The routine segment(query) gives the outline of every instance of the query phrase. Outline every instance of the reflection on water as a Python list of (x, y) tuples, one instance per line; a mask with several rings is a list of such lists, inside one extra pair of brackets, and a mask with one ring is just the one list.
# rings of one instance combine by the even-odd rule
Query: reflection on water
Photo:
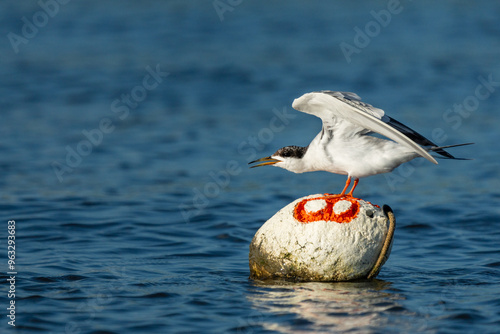
[[(284, 333), (297, 332), (308, 332), (314, 330), (314, 332), (347, 332), (353, 330), (370, 332), (388, 323), (387, 311), (404, 310), (398, 301), (405, 298), (397, 293), (385, 291), (392, 283), (380, 280), (372, 281), (346, 282), (326, 283), (320, 282), (295, 283), (280, 281), (255, 281), (254, 286), (258, 288), (256, 292), (248, 297), (254, 308), (273, 315), (266, 318), (262, 325), (266, 329)], [(274, 315), (278, 320), (285, 312), (296, 316), (293, 322), (284, 323), (272, 320)]]

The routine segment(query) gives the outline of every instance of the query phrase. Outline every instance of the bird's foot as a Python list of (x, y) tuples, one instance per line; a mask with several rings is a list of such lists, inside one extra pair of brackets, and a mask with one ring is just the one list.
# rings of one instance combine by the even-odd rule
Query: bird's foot
[(352, 197), (352, 195), (350, 194), (334, 194), (324, 193), (324, 196), (327, 197), (339, 198), (344, 197)]

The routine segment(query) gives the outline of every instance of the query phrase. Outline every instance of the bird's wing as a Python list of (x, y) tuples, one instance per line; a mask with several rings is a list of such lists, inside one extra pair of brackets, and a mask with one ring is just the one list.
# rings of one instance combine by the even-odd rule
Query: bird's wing
[[(388, 116), (383, 116), (387, 119), (381, 119), (389, 125), (395, 129), (399, 131), (405, 135), (413, 141), (422, 146), (431, 146), (432, 148), (436, 148), (437, 145), (417, 132), (407, 126), (392, 118)], [(432, 151), (437, 153), (447, 158), (456, 159), (455, 157), (443, 149), (442, 148), (432, 149)]]
[(356, 93), (327, 91), (316, 92), (308, 93), (294, 100), (292, 107), (299, 111), (317, 116), (322, 120), (324, 129), (333, 131), (337, 135), (348, 136), (364, 134), (371, 132), (375, 132), (410, 148), (414, 150), (419, 155), (436, 164), (437, 162), (421, 145), (435, 145), (424, 137), (404, 125), (385, 115), (383, 110), (376, 108), (369, 104), (362, 102), (360, 97)]

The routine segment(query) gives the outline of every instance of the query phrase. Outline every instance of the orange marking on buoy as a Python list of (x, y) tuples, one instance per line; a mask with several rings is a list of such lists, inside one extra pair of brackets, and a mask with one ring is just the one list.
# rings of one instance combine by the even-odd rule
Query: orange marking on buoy
[[(358, 216), (360, 205), (357, 199), (351, 196), (327, 196), (305, 199), (296, 204), (294, 211), (294, 217), (300, 222), (304, 224), (319, 221), (333, 221), (339, 223), (348, 223)], [(315, 200), (321, 200), (325, 201), (326, 205), (324, 208), (314, 212), (309, 212), (305, 210), (306, 203)], [(340, 201), (348, 201), (352, 204), (346, 211), (336, 214), (333, 209), (335, 204)]]

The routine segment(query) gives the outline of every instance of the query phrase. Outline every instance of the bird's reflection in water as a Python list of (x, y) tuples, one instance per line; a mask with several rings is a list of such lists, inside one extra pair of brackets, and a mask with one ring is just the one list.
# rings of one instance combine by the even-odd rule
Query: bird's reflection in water
[[(380, 280), (329, 283), (319, 282), (296, 283), (272, 280), (274, 281), (255, 281), (253, 285), (254, 289), (253, 293), (249, 294), (249, 298), (256, 310), (262, 313), (261, 324), (265, 329), (286, 333), (292, 332), (296, 333), (319, 332), (343, 332), (370, 333), (389, 321), (386, 312), (405, 310), (397, 301), (405, 298), (397, 293), (387, 291), (391, 283)], [(298, 332), (297, 327), (303, 327)]]

